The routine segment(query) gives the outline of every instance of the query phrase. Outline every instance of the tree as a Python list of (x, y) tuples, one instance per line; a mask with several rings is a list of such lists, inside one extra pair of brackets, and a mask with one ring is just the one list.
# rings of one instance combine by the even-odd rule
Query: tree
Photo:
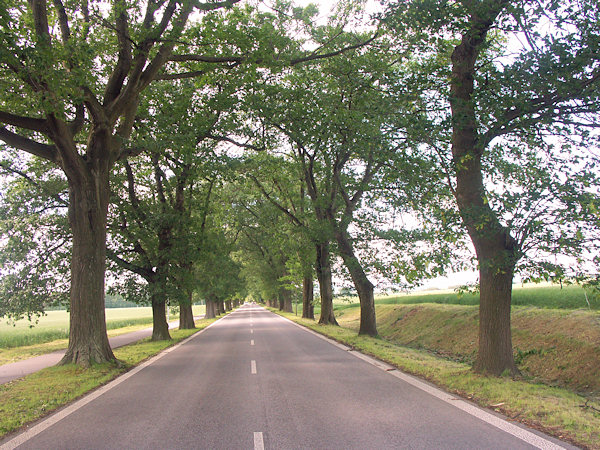
[[(598, 247), (597, 222), (593, 218), (598, 199), (598, 179), (593, 156), (580, 149), (594, 142), (588, 139), (598, 122), (600, 71), (598, 67), (599, 5), (593, 1), (579, 2), (575, 5), (553, 1), (527, 2), (489, 0), (442, 5), (432, 9), (429, 1), (391, 4), (386, 19), (400, 38), (408, 39), (412, 32), (421, 55), (421, 68), (428, 71), (427, 91), (421, 91), (420, 98), (434, 99), (444, 109), (428, 110), (432, 134), (419, 140), (439, 153), (441, 164), (448, 169), (448, 178), (462, 222), (474, 246), (479, 266), (480, 300), (479, 349), (475, 367), (478, 371), (498, 375), (506, 371), (517, 373), (513, 357), (510, 324), (511, 289), (515, 270), (526, 267), (537, 276), (549, 277), (561, 274), (560, 264), (537, 263), (519, 267), (519, 261), (542, 248), (544, 256), (561, 252), (581, 253)], [(512, 48), (516, 43), (515, 34), (524, 42), (519, 51)], [(432, 45), (438, 52), (433, 55), (425, 45)]]

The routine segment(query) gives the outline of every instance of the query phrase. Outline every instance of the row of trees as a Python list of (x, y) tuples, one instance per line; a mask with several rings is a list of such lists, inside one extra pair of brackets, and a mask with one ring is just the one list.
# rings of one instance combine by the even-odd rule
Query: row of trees
[[(597, 164), (600, 6), (591, 0), (569, 5), (549, 0), (536, 3), (494, 0), (441, 4), (424, 0), (390, 2), (376, 20), (348, 30), (362, 16), (358, 2), (343, 2), (326, 25), (315, 23), (316, 10), (275, 3), (271, 13), (229, 2), (149, 2), (144, 7), (119, 1), (93, 4), (55, 0), (50, 7), (44, 0), (2, 7), (1, 81), (12, 88), (0, 90), (0, 139), (4, 142), (2, 167), (9, 175), (3, 200), (4, 265), (1, 314), (35, 314), (52, 295), (70, 292), (71, 333), (65, 361), (86, 364), (114, 359), (106, 338), (103, 309), (106, 259), (117, 276), (111, 285), (128, 298), (149, 300), (154, 310), (154, 339), (168, 338), (164, 302), (179, 305), (183, 327), (192, 327), (191, 304), (198, 295), (206, 301), (209, 316), (223, 308), (224, 301), (251, 293), (291, 311), (292, 297), (302, 291), (304, 317), (312, 317), (314, 277), (320, 289), (320, 323), (335, 324), (332, 279), (339, 255), (342, 273), (352, 281), (361, 302), (360, 334), (377, 335), (373, 279), (385, 277), (405, 286), (472, 264), (474, 254), (480, 276), (480, 343), (475, 369), (489, 373), (516, 372), (510, 334), (511, 291), (514, 273), (532, 279), (588, 276), (597, 272), (600, 219)], [(64, 264), (71, 252), (70, 274)]]

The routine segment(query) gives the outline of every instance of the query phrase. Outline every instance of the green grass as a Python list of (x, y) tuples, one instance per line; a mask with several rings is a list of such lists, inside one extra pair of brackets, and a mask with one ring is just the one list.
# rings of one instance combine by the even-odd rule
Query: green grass
[[(40, 318), (37, 324), (24, 319), (11, 324), (4, 320), (0, 324), (0, 349), (6, 349), (45, 343), (68, 338), (69, 328), (69, 314), (65, 311), (48, 311), (46, 315)], [(110, 308), (106, 309), (107, 330), (117, 329), (137, 325), (150, 325), (152, 321), (152, 307), (140, 307), (138, 308)], [(204, 306), (193, 306), (194, 315), (204, 314)], [(174, 320), (177, 316), (171, 315), (170, 320)]]
[[(586, 300), (585, 291), (582, 287), (574, 285), (561, 286), (534, 286), (514, 287), (512, 303), (515, 306), (534, 306), (539, 308), (558, 309), (587, 309), (600, 310), (600, 299), (588, 296), (589, 306)], [(479, 305), (479, 295), (467, 293), (461, 295), (452, 291), (444, 291), (439, 293), (433, 292), (422, 294), (411, 294), (380, 297), (376, 299), (376, 304), (406, 304), (429, 303), (469, 305)], [(341, 309), (350, 306), (343, 304), (337, 307)]]
[[(600, 366), (600, 313), (596, 311), (552, 309), (529, 307), (513, 307), (511, 317), (513, 345), (517, 364), (524, 375), (549, 385), (563, 386), (576, 391), (600, 394), (600, 378), (597, 371)], [(428, 351), (467, 364), (472, 364), (476, 355), (478, 338), (478, 306), (468, 306), (425, 303), (408, 305), (376, 305), (378, 331), (381, 337), (395, 344)], [(359, 331), (360, 309), (356, 306), (337, 311), (336, 315), (340, 326)]]
[(426, 351), (404, 347), (382, 339), (360, 336), (352, 329), (341, 327), (318, 325), (315, 321), (299, 318), (293, 314), (276, 312), (318, 332), (395, 366), (402, 370), (430, 381), (450, 392), (455, 393), (475, 402), (482, 406), (491, 408), (511, 418), (586, 448), (600, 448), (600, 403), (568, 390), (523, 380), (515, 380), (505, 377), (488, 377), (473, 373), (467, 364), (443, 358)]
[(147, 339), (134, 344), (115, 349), (115, 356), (121, 361), (122, 365), (108, 364), (95, 365), (87, 369), (74, 365), (56, 366), (45, 369), (20, 379), (0, 386), (0, 438), (30, 422), (39, 419), (54, 410), (74, 400), (93, 389), (104, 384), (148, 358), (156, 354), (167, 347), (171, 346), (212, 323), (215, 319), (197, 321), (197, 330), (175, 330), (171, 332), (173, 340), (152, 342)]

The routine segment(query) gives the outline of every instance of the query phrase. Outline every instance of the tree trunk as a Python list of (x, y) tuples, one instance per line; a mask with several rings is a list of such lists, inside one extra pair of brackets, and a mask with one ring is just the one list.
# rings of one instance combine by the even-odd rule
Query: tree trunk
[(231, 311), (233, 309), (232, 300), (227, 300), (225, 303), (225, 307), (227, 311)]
[(195, 329), (195, 324), (193, 315), (192, 304), (192, 294), (190, 291), (187, 301), (181, 301), (179, 304), (180, 318), (179, 329)]
[(284, 296), (282, 292), (280, 292), (278, 296), (278, 307), (279, 311), (283, 311), (285, 305)]
[(221, 315), (225, 313), (225, 309), (223, 300), (219, 299), (217, 299), (216, 302), (216, 311), (217, 315)]
[(285, 312), (293, 312), (292, 292), (287, 289), (282, 289), (280, 296), (281, 301), (280, 306), (280, 310), (284, 311)]
[(106, 265), (106, 232), (109, 192), (109, 179), (107, 163), (105, 167), (89, 168), (81, 173), (72, 173), (68, 175), (69, 193), (69, 219), (72, 235), (71, 285), (70, 294), (70, 325), (68, 349), (60, 364), (75, 363), (87, 367), (94, 363), (101, 363), (115, 361), (106, 332), (105, 307), (105, 287), (104, 280)]
[(157, 294), (152, 294), (153, 329), (151, 341), (170, 340), (171, 338), (168, 323), (166, 316), (166, 305), (164, 296)]
[(494, 265), (481, 261), (480, 266), (480, 296), (479, 319), (479, 346), (478, 353), (474, 368), (477, 372), (499, 375), (506, 371), (512, 374), (517, 374), (518, 370), (514, 362), (511, 333), (511, 301), (513, 274), (512, 269), (500, 273)]
[(474, 369), (480, 372), (499, 375), (506, 371), (517, 373), (512, 350), (510, 312), (513, 271), (519, 258), (520, 251), (515, 240), (500, 222), (496, 213), (489, 205), (484, 184), (481, 160), (487, 143), (480, 140), (473, 97), (474, 87), (475, 65), (488, 31), (506, 2), (498, 2), (483, 15), (473, 15), (470, 27), (452, 53), (452, 71), (450, 101), (452, 116), (452, 153), (456, 174), (455, 196), (460, 213), (476, 251), (480, 272), (480, 305), (479, 350)]
[(206, 305), (205, 316), (206, 319), (212, 319), (216, 317), (216, 306), (215, 302), (211, 299), (206, 298), (208, 299), (205, 300)]
[(317, 275), (320, 287), (321, 305), (321, 314), (318, 324), (327, 324), (338, 325), (334, 315), (333, 306), (333, 298), (332, 277), (329, 247), (329, 242), (325, 243), (317, 244), (316, 248), (317, 256)]
[(302, 316), (303, 318), (314, 319), (314, 310), (313, 299), (314, 295), (313, 288), (313, 280), (312, 276), (305, 276), (303, 279), (303, 309)]
[(374, 302), (374, 286), (367, 277), (359, 261), (355, 255), (350, 241), (346, 231), (338, 229), (335, 234), (339, 249), (344, 263), (350, 274), (359, 297), (361, 313), (360, 320), (359, 335), (377, 336), (376, 317)]

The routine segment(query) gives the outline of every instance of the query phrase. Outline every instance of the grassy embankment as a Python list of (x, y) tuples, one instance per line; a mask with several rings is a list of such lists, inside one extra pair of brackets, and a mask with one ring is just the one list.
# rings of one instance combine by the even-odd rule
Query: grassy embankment
[(122, 365), (106, 364), (96, 365), (86, 370), (76, 365), (54, 366), (0, 386), (0, 438), (28, 423), (44, 416), (56, 409), (69, 403), (86, 393), (108, 382), (164, 349), (171, 346), (213, 323), (216, 319), (205, 319), (196, 321), (197, 330), (171, 330), (173, 340), (152, 342), (148, 339), (113, 350)]
[[(9, 363), (67, 348), (68, 343), (69, 323), (68, 311), (49, 311), (46, 315), (40, 318), (37, 324), (24, 320), (11, 324), (5, 321), (0, 322), (0, 365)], [(152, 307), (141, 307), (139, 308), (116, 308), (106, 309), (108, 336), (111, 337), (149, 327), (152, 323)], [(193, 311), (195, 316), (204, 314), (204, 306), (193, 306)], [(170, 314), (170, 320), (177, 320), (178, 316)]]
[(523, 306), (515, 306), (512, 316), (513, 340), (516, 359), (523, 374), (519, 379), (486, 377), (472, 373), (470, 367), (476, 352), (478, 317), (476, 304), (478, 299), (459, 297), (452, 293), (378, 298), (376, 304), (380, 339), (356, 336), (360, 313), (358, 304), (336, 304), (336, 315), (341, 327), (320, 326), (311, 321), (299, 319), (290, 313), (286, 316), (335, 339), (396, 366), (405, 371), (424, 378), (452, 392), (457, 393), (482, 405), (502, 412), (509, 417), (589, 448), (600, 448), (600, 313), (597, 306), (589, 310), (582, 291), (574, 286), (562, 291), (558, 288), (527, 288), (515, 290), (515, 296)]

